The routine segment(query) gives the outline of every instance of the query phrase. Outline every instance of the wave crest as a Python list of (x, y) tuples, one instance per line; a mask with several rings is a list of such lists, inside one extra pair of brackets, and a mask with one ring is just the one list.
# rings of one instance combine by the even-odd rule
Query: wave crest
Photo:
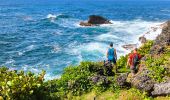
[(59, 18), (69, 18), (70, 16), (69, 15), (61, 14), (56, 15), (54, 14), (49, 14), (45, 17), (48, 19), (54, 19), (52, 20)]

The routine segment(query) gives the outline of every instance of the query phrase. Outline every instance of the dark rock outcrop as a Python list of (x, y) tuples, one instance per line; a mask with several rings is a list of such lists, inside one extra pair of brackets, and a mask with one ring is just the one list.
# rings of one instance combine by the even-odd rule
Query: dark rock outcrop
[(157, 37), (155, 41), (153, 46), (151, 48), (150, 53), (153, 54), (160, 54), (164, 52), (165, 50), (164, 51), (165, 46), (169, 46), (170, 44), (170, 21), (168, 21), (167, 23), (166, 21), (166, 25), (165, 23), (162, 30), (162, 33), (159, 35)]
[(116, 82), (118, 86), (123, 87), (125, 86), (129, 86), (129, 83), (126, 81), (128, 76), (128, 73), (124, 73), (126, 74), (121, 74), (121, 75), (117, 77)]
[(106, 76), (95, 75), (97, 76), (93, 76), (89, 79), (95, 84), (100, 84), (98, 83), (103, 84), (109, 84), (110, 83)]
[(149, 77), (150, 71), (149, 70), (145, 68), (146, 69), (144, 69), (138, 73), (132, 78), (130, 80), (132, 86), (140, 90), (147, 92), (151, 92), (153, 88), (155, 82)]
[(170, 82), (168, 82), (164, 83), (154, 84), (154, 86), (153, 90), (151, 94), (154, 96), (160, 96), (169, 95), (170, 93)]
[(147, 42), (147, 40), (144, 36), (140, 36), (142, 37), (139, 37), (139, 41), (143, 44)]
[(91, 26), (103, 24), (112, 24), (109, 20), (103, 17), (96, 15), (91, 15), (90, 17), (89, 15), (89, 20), (86, 22), (80, 22), (80, 25), (83, 26)]

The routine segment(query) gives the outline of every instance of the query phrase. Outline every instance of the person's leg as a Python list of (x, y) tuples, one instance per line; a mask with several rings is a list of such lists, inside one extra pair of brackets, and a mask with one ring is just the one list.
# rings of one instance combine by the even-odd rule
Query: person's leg
[(115, 58), (113, 61), (115, 69), (116, 74), (117, 72), (117, 66)]
[(139, 69), (139, 65), (136, 65), (135, 67), (136, 73), (137, 73)]
[(131, 73), (133, 77), (135, 74), (135, 70), (132, 70), (131, 68)]
[(131, 73), (134, 77), (135, 73), (135, 69), (134, 66), (130, 66)]

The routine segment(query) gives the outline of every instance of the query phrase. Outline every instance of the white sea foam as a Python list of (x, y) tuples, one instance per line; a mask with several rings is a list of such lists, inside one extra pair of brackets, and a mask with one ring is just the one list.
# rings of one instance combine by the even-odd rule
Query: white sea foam
[(102, 34), (96, 37), (96, 40), (104, 41), (105, 40), (110, 40), (119, 39), (119, 37), (115, 36), (117, 35), (111, 34), (107, 33), (109, 34)]
[(59, 45), (55, 45), (51, 46), (53, 47), (52, 53), (59, 53), (57, 52), (61, 51), (61, 49)]
[[(122, 40), (128, 42), (125, 44), (130, 43), (128, 44), (133, 43), (138, 43), (138, 38), (149, 30), (151, 30), (151, 27), (154, 27), (159, 25), (163, 22), (155, 22), (149, 21), (145, 21), (138, 19), (140, 20), (126, 21), (110, 21), (114, 24), (110, 25), (102, 25), (102, 27), (110, 27), (111, 29), (111, 31), (120, 33), (125, 33), (123, 34), (128, 36), (124, 37), (122, 35), (122, 38), (120, 37), (118, 38), (122, 39)], [(161, 29), (158, 29), (158, 30), (154, 32), (152, 31), (150, 32), (151, 34), (146, 35), (147, 39), (155, 39), (155, 38), (161, 31)], [(114, 36), (115, 36), (115, 34), (111, 34)], [(128, 40), (133, 39), (130, 41)], [(110, 33), (111, 32), (107, 33), (110, 34)], [(107, 37), (106, 40), (108, 39)], [(128, 34), (130, 35), (127, 35)]]
[(6, 61), (5, 65), (12, 64), (16, 61), (13, 59), (8, 59), (10, 60)]
[(18, 55), (20, 56), (23, 55), (23, 52), (18, 51)]
[(79, 47), (79, 51), (84, 51), (91, 52), (96, 51), (104, 53), (106, 50), (103, 48), (107, 48), (107, 45), (103, 43), (93, 42), (92, 43), (84, 44)]
[(56, 15), (52, 14), (48, 14), (46, 17), (46, 18), (51, 19), (56, 19), (58, 17)]
[(168, 12), (169, 14), (170, 10), (168, 9), (163, 9), (160, 11), (164, 12)]
[[(122, 45), (131, 44), (137, 44), (137, 48), (138, 47), (142, 44), (139, 41), (139, 37), (145, 33), (149, 30), (150, 30), (150, 34), (145, 34), (146, 38), (151, 40), (155, 39), (157, 35), (161, 33), (161, 29), (159, 27), (156, 31), (152, 31), (154, 30), (150, 28), (153, 27), (158, 26), (163, 23), (162, 22), (158, 22), (146, 21), (140, 19), (129, 21), (110, 21), (114, 24), (106, 24), (98, 26), (95, 27), (101, 27), (106, 28), (110, 30), (108, 33), (104, 33), (99, 35), (95, 37), (94, 37), (96, 41), (106, 41), (110, 42), (111, 41), (115, 43), (114, 46), (117, 50), (118, 52), (118, 57), (126, 54), (130, 52), (130, 50), (127, 50), (122, 47)], [(81, 55), (81, 52), (85, 51), (89, 53), (92, 52), (97, 51), (105, 54), (106, 50), (108, 46), (109, 45), (104, 43), (98, 42), (92, 42), (90, 43), (81, 45), (76, 47), (77, 48), (79, 48), (73, 51), (76, 52), (80, 51), (79, 55)], [(122, 35), (119, 35), (120, 34)]]
[(26, 47), (26, 50), (29, 51), (33, 50), (35, 47), (35, 45), (28, 45), (30, 46)]
[(46, 75), (45, 73), (44, 79), (45, 77), (45, 81), (54, 79), (58, 79), (62, 76), (58, 75), (52, 75), (47, 73)]
[(34, 45), (30, 45), (28, 46), (22, 50), (18, 51), (17, 52), (18, 56), (21, 56), (26, 52), (33, 50), (36, 46)]
[[(156, 37), (161, 33), (162, 29), (158, 26), (153, 26), (155, 27), (150, 28), (148, 32), (143, 35), (145, 37), (147, 38), (145, 39), (152, 40), (156, 39)], [(154, 28), (156, 29), (153, 29)]]
[(24, 16), (23, 19), (25, 21), (29, 21), (33, 20), (33, 18), (29, 16)]

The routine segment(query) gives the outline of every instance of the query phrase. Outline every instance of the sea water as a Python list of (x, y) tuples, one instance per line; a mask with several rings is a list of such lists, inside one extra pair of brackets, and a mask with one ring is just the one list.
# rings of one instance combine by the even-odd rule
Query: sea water
[[(105, 54), (107, 49), (110, 42), (114, 42), (114, 46), (117, 50), (118, 57), (125, 55), (128, 51), (122, 48), (122, 45), (129, 44), (138, 43), (138, 37), (147, 32), (149, 28), (153, 26), (158, 25), (169, 19), (170, 19), (170, 1), (156, 0), (148, 1), (150, 0), (138, 0), (134, 1), (126, 0), (1, 0), (0, 3), (0, 66), (6, 66), (12, 69), (30, 71), (37, 73), (41, 72), (41, 70), (46, 70), (46, 79), (50, 79), (58, 77), (62, 74), (64, 68), (70, 65), (78, 65), (82, 61), (102, 61), (106, 59)], [(89, 27), (81, 27), (78, 22), (87, 20), (89, 15), (94, 15), (92, 14), (104, 16), (112, 21), (113, 25), (105, 25)]]

